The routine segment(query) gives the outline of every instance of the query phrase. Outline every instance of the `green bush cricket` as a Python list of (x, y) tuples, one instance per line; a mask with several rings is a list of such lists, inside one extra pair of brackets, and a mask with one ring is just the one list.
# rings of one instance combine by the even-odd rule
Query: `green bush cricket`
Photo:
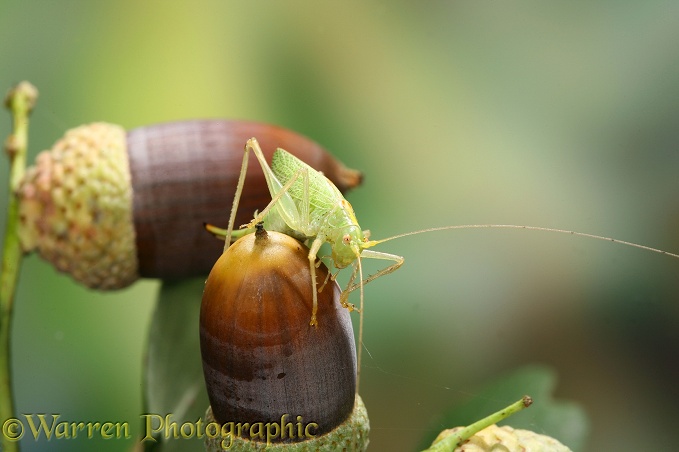
[[(369, 240), (369, 230), (361, 230), (351, 205), (329, 179), (280, 147), (274, 152), (270, 167), (267, 162), (256, 139), (252, 137), (246, 144), (240, 174), (227, 230), (206, 224), (208, 231), (225, 239), (225, 250), (232, 241), (254, 231), (257, 224), (263, 221), (265, 229), (285, 233), (309, 244), (309, 264), (312, 277), (313, 303), (310, 325), (317, 326), (317, 294), (327, 281), (319, 289), (315, 274), (319, 251), (324, 242), (329, 242), (332, 251), (331, 258), (338, 271), (352, 265), (353, 269), (350, 279), (340, 298), (342, 305), (350, 310), (357, 309), (347, 301), (350, 292), (360, 289), (358, 356), (358, 371), (360, 375), (363, 323), (363, 285), (396, 270), (404, 263), (404, 258), (397, 255), (370, 250), (373, 246), (391, 240), (412, 235), (443, 230), (486, 228), (521, 229), (562, 233), (608, 241), (667, 255), (679, 259), (679, 255), (639, 244), (597, 235), (560, 229), (534, 226), (502, 224), (475, 224), (434, 227), (400, 234), (380, 240)], [(272, 200), (251, 222), (237, 230), (233, 229), (236, 215), (246, 175), (250, 151), (254, 153), (264, 173)], [(362, 258), (386, 260), (393, 263), (364, 279), (361, 262)]]

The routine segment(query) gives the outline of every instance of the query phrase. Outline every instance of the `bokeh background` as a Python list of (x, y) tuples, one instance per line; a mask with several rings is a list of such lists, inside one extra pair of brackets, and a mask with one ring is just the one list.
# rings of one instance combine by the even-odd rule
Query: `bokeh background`
[[(26, 78), (37, 86), (41, 95), (31, 124), (30, 159), (73, 126), (103, 119), (129, 128), (171, 120), (212, 117), (251, 119), (283, 125), (310, 136), (366, 176), (364, 185), (349, 195), (360, 222), (376, 238), (425, 227), (473, 223), (511, 223), (563, 228), (605, 235), (679, 252), (679, 50), (679, 4), (672, 2), (547, 2), (359, 1), (29, 2), (3, 0), (0, 4), (0, 90)], [(366, 286), (365, 348), (361, 393), (371, 415), (371, 450), (414, 450), (444, 410), (474, 395), (477, 386), (521, 365), (538, 362), (552, 366), (560, 376), (556, 397), (578, 402), (592, 419), (587, 450), (672, 450), (676, 445), (679, 368), (679, 260), (610, 243), (556, 234), (503, 230), (470, 230), (432, 233), (386, 243), (380, 249), (407, 257), (403, 269)], [(103, 294), (82, 288), (33, 255), (25, 260), (16, 302), (12, 346), (17, 412), (58, 413), (68, 421), (128, 421), (135, 431), (141, 410), (141, 365), (150, 314), (159, 284), (144, 280), (125, 291)], [(22, 441), (23, 451), (127, 450), (131, 441)], [(0, 183), (0, 214), (4, 225), (7, 187)], [(0, 137), (9, 132), (9, 114), (2, 114)], [(512, 401), (492, 400), (489, 412)], [(0, 174), (7, 175), (7, 159), (0, 159)]]

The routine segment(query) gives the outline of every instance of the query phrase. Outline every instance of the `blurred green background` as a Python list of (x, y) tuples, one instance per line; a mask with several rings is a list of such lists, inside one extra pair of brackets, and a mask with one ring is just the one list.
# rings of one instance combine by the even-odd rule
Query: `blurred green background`
[[(26, 78), (41, 92), (31, 125), (30, 160), (73, 126), (103, 119), (130, 128), (170, 120), (211, 117), (241, 118), (279, 124), (310, 136), (366, 176), (364, 185), (349, 195), (360, 222), (376, 238), (425, 227), (473, 223), (533, 224), (601, 234), (679, 252), (679, 50), (679, 5), (675, 2), (426, 2), (372, 1), (18, 2), (0, 2), (0, 90)], [(676, 447), (679, 395), (679, 260), (601, 241), (528, 231), (471, 230), (432, 233), (386, 243), (379, 249), (407, 257), (403, 269), (366, 286), (365, 345), (361, 393), (371, 416), (371, 450), (414, 450), (443, 410), (472, 396), (479, 384), (526, 363), (548, 363), (560, 375), (556, 397), (577, 401), (592, 418), (588, 450), (671, 450)], [(79, 287), (34, 255), (25, 260), (16, 302), (13, 338), (14, 380), (18, 413), (59, 413), (68, 421), (128, 421), (136, 433), (141, 406), (141, 356), (158, 283), (146, 280), (120, 292), (101, 294)], [(95, 442), (84, 440), (40, 442), (24, 439), (23, 451), (93, 450)], [(126, 450), (132, 443), (118, 440), (96, 444), (97, 450)], [(0, 213), (4, 225), (7, 187), (0, 183)], [(512, 400), (488, 400), (489, 413)], [(9, 114), (0, 121), (0, 137), (9, 132)], [(7, 175), (7, 161), (2, 158), (0, 174)]]

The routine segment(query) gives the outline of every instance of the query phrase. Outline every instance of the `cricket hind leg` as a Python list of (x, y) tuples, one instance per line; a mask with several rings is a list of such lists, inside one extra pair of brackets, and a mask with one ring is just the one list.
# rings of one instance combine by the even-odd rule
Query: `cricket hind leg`
[[(278, 182), (270, 168), (267, 164), (257, 140), (253, 137), (248, 140), (245, 145), (242, 163), (236, 190), (225, 236), (225, 250), (229, 247), (234, 233), (234, 223), (243, 189), (249, 161), (249, 155), (251, 149), (259, 161), (265, 176), (270, 193), (274, 197), (274, 188)], [(254, 229), (254, 226), (261, 221), (264, 215), (257, 215), (255, 219), (248, 225), (247, 229)], [(243, 234), (235, 234), (238, 235), (245, 235)]]
[[(268, 165), (258, 144), (255, 140), (250, 147), (259, 161), (265, 176), (272, 199), (262, 211), (256, 214), (255, 218), (244, 227), (249, 229), (261, 221), (276, 207), (275, 211), (290, 230), (298, 232), (307, 237), (315, 236), (316, 232), (311, 224), (310, 178), (308, 168), (304, 167), (297, 169), (284, 184), (278, 179)], [(301, 179), (302, 188), (301, 198), (297, 204), (290, 193), (291, 187)]]
[[(239, 235), (234, 230), (235, 218), (243, 189), (249, 161), (249, 154), (251, 150), (259, 162), (265, 177), (272, 199), (265, 209), (258, 213), (252, 221), (245, 226), (249, 232), (267, 215), (274, 206), (279, 205), (277, 211), (283, 220), (291, 229), (304, 232), (308, 229), (309, 205), (309, 178), (306, 169), (299, 169), (285, 185), (279, 181), (266, 161), (260, 146), (255, 138), (251, 138), (246, 143), (238, 182), (227, 229), (225, 234), (225, 249), (229, 247), (233, 234)], [(294, 201), (288, 191), (300, 176), (304, 179), (303, 194), (305, 198), (302, 204), (307, 204), (303, 210), (303, 214), (300, 214)]]
[(247, 160), (250, 150), (254, 153), (259, 162), (265, 177), (272, 199), (266, 207), (260, 212), (255, 217), (246, 227), (251, 228), (263, 219), (271, 210), (274, 206), (278, 206), (277, 211), (285, 223), (293, 230), (304, 231), (301, 225), (304, 224), (304, 219), (298, 210), (297, 206), (289, 193), (290, 188), (297, 181), (299, 177), (303, 178), (305, 188), (304, 193), (306, 197), (302, 204), (309, 203), (308, 198), (308, 173), (305, 168), (301, 168), (291, 176), (289, 180), (284, 184), (277, 178), (268, 164), (257, 141), (253, 138), (248, 141), (245, 148), (245, 153), (244, 160)]
[(230, 215), (225, 237), (225, 241), (224, 252), (230, 246), (236, 214), (242, 193), (248, 165), (249, 157), (249, 150), (252, 141), (258, 147), (257, 141), (252, 137), (246, 144), (239, 177)]
[[(318, 293), (316, 277), (316, 258), (321, 246), (325, 239), (325, 235), (313, 229), (310, 219), (311, 206), (309, 170), (304, 167), (299, 169), (282, 185), (267, 163), (259, 146), (255, 139), (250, 139), (246, 145), (244, 161), (251, 150), (256, 155), (264, 172), (272, 199), (268, 205), (245, 227), (249, 229), (261, 221), (276, 207), (275, 211), (291, 230), (302, 234), (308, 237), (315, 236), (308, 255), (310, 274), (312, 281), (312, 288), (313, 304), (310, 325), (316, 326), (318, 322), (316, 317), (318, 305)], [(292, 185), (302, 177), (302, 197), (298, 207), (289, 192)], [(247, 162), (244, 162), (242, 171), (245, 170)], [(239, 180), (239, 186), (242, 192), (241, 184)], [(232, 217), (236, 216), (232, 212)]]
[[(363, 343), (364, 313), (363, 309), (364, 297), (363, 288), (365, 284), (387, 274), (391, 273), (398, 269), (404, 262), (404, 258), (397, 255), (364, 249), (357, 258), (354, 264), (354, 270), (345, 290), (341, 293), (340, 300), (342, 306), (350, 310), (356, 309), (354, 305), (347, 302), (350, 292), (358, 288), (360, 289), (360, 308), (356, 310), (360, 313), (359, 322), (359, 330), (357, 344), (357, 377), (356, 390), (358, 394), (362, 357)], [(388, 260), (395, 262), (393, 264), (379, 271), (375, 274), (363, 279), (362, 265), (361, 258)], [(357, 275), (359, 278), (359, 283), (354, 283)]]
[(312, 314), (310, 324), (312, 326), (317, 326), (318, 322), (316, 317), (318, 306), (318, 291), (316, 277), (316, 257), (324, 241), (324, 237), (319, 235), (314, 240), (310, 248), (308, 255), (310, 274), (312, 282), (312, 299), (313, 297)]

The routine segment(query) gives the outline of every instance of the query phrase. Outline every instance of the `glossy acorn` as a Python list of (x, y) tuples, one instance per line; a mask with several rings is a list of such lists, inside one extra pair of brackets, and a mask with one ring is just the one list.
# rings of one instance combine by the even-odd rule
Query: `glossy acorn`
[[(284, 450), (363, 450), (367, 445), (369, 426), (365, 409), (356, 391), (356, 357), (350, 313), (339, 304), (340, 288), (333, 280), (319, 293), (318, 327), (308, 325), (312, 307), (310, 276), (307, 256), (308, 248), (289, 236), (275, 232), (267, 232), (260, 228), (257, 233), (245, 236), (230, 246), (215, 264), (206, 282), (200, 313), (200, 344), (207, 390), (211, 406), (206, 422), (215, 419), (221, 426), (239, 424), (280, 426), (278, 434), (272, 438), (250, 432), (242, 432), (229, 438), (245, 450), (252, 450), (270, 443), (295, 443), (297, 448)], [(322, 263), (317, 271), (319, 286), (328, 275), (328, 270)], [(208, 439), (208, 450), (218, 450), (223, 437)], [(290, 430), (280, 428), (286, 421)]]
[[(221, 251), (211, 236), (203, 230), (203, 223), (226, 224), (246, 141), (253, 136), (257, 137), (269, 159), (276, 147), (284, 148), (324, 173), (343, 191), (360, 184), (361, 177), (358, 171), (348, 169), (312, 140), (284, 128), (255, 122), (223, 120), (192, 120), (141, 127), (127, 132), (117, 125), (96, 123), (72, 129), (49, 150), (39, 154), (34, 167), (28, 169), (17, 194), (20, 199), (20, 239), (25, 252), (37, 250), (41, 256), (88, 287), (107, 290), (125, 287), (140, 277), (171, 279), (207, 274)], [(247, 180), (237, 225), (247, 223), (255, 210), (267, 205), (270, 197), (263, 175), (254, 163)]]

